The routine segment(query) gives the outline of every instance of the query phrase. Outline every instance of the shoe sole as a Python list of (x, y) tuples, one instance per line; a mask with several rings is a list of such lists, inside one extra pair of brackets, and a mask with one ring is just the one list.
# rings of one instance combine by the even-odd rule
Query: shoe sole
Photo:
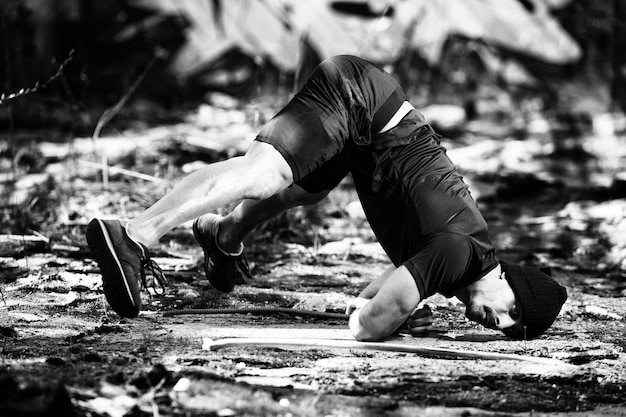
[[(89, 247), (97, 262), (101, 269), (103, 280), (103, 287), (106, 299), (114, 310), (121, 316), (129, 318), (133, 318), (137, 316), (140, 310), (140, 303), (136, 302), (132, 292), (127, 278), (120, 261), (115, 251), (113, 243), (105, 224), (99, 219), (93, 219), (88, 225), (86, 234)], [(98, 243), (104, 241), (107, 248), (103, 250), (102, 246)], [(121, 286), (125, 291), (115, 291)], [(129, 309), (129, 304), (132, 305)]]
[(192, 228), (194, 236), (200, 245), (203, 250), (204, 254), (204, 260), (203, 264), (206, 276), (209, 281), (213, 287), (219, 291), (226, 293), (233, 292), (235, 285), (230, 286), (226, 287), (221, 287), (221, 285), (216, 285), (216, 283), (211, 279), (211, 275), (209, 271), (209, 253), (210, 253), (209, 249), (202, 238), (198, 225), (198, 219), (195, 219), (192, 225)]

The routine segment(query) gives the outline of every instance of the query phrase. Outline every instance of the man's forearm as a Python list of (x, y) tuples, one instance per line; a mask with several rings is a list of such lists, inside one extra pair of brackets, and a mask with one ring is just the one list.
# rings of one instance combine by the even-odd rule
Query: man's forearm
[[(349, 324), (352, 335), (358, 340), (364, 341), (381, 339), (393, 333), (410, 315), (420, 302), (420, 295), (414, 280), (408, 270), (404, 266), (390, 271), (379, 278), (376, 293), (370, 301), (358, 307), (351, 316)], [(368, 294), (361, 293), (361, 297)]]

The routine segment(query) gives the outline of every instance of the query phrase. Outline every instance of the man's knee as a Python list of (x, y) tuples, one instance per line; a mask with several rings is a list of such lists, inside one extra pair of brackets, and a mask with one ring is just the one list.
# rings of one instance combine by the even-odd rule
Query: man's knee
[(473, 250), (467, 236), (454, 233), (442, 233), (431, 237), (425, 242), (421, 250), (415, 255), (406, 261), (405, 264), (411, 271), (424, 277), (457, 277), (463, 274), (466, 270), (471, 259)]
[(468, 237), (455, 233), (444, 233), (434, 237), (431, 241), (431, 245), (430, 250), (433, 257), (436, 261), (432, 267), (440, 273), (446, 273), (456, 275), (467, 268), (471, 258), (473, 250)]
[(259, 200), (265, 200), (277, 194), (286, 189), (290, 185), (287, 179), (278, 172), (275, 171), (274, 167), (270, 166), (256, 172), (253, 168), (246, 176), (246, 191), (243, 197), (244, 199)]
[(273, 146), (266, 143), (255, 141), (244, 157), (244, 168), (246, 171), (247, 185), (245, 198), (259, 200), (266, 199), (287, 188), (293, 183), (293, 175), (290, 167), (283, 157)]

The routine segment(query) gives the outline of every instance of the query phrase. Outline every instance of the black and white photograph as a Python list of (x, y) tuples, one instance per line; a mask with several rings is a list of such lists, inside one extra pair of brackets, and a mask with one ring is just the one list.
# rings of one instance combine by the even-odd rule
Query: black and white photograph
[(0, 5), (0, 416), (13, 417), (418, 417), (614, 417), (626, 415), (626, 0), (1, 0)]

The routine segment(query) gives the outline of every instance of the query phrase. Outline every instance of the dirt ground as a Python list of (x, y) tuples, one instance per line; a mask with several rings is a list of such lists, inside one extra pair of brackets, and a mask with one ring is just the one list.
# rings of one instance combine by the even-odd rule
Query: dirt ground
[[(467, 321), (459, 301), (435, 295), (426, 301), (436, 315), (433, 330), (419, 338), (399, 333), (386, 342), (407, 345), (550, 358), (561, 364), (548, 364), (514, 360), (490, 360), (320, 347), (230, 347), (214, 351), (202, 349), (207, 340), (248, 337), (350, 340), (346, 319), (303, 317), (280, 313), (271, 314), (167, 315), (167, 311), (194, 308), (281, 307), (343, 313), (346, 302), (387, 267), (386, 257), (366, 224), (348, 181), (316, 207), (297, 209), (256, 231), (246, 246), (254, 277), (226, 295), (213, 290), (201, 270), (201, 252), (187, 223), (168, 234), (152, 254), (170, 280), (164, 294), (144, 294), (144, 309), (136, 320), (117, 317), (106, 305), (96, 264), (90, 259), (83, 234), (91, 216), (131, 217), (156, 199), (169, 185), (113, 174), (106, 186), (91, 168), (74, 165), (57, 171), (38, 190), (27, 215), (45, 239), (4, 244), (0, 259), (0, 388), (0, 415), (173, 416), (500, 416), (519, 415), (626, 416), (626, 286), (622, 275), (612, 276), (586, 264), (571, 264), (573, 243), (593, 238), (587, 228), (567, 228), (567, 238), (547, 227), (563, 204), (546, 204), (537, 199), (504, 201), (481, 207), (492, 227), (492, 236), (502, 258), (549, 266), (554, 277), (568, 288), (569, 297), (555, 325), (539, 340), (520, 342)], [(151, 155), (149, 163), (166, 166), (168, 162)], [(143, 159), (135, 155), (132, 159), (135, 169)], [(519, 208), (523, 205), (525, 220), (519, 221)], [(170, 151), (167, 155), (182, 155), (181, 149)]]

